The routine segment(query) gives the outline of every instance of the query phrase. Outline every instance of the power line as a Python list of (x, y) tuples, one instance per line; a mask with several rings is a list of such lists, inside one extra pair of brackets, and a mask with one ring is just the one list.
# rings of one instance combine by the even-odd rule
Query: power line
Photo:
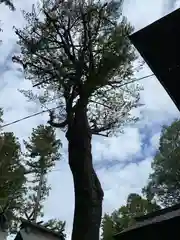
[[(53, 169), (48, 173), (55, 172), (59, 172), (63, 170), (61, 169)], [(9, 179), (11, 180), (15, 179), (19, 179), (22, 177), (18, 175), (13, 175), (15, 176), (11, 178), (13, 179)], [(0, 179), (6, 179), (10, 176), (8, 175), (3, 175), (5, 176), (0, 176)], [(27, 175), (29, 174), (24, 174)], [(31, 174), (33, 174), (32, 172)]]
[[(29, 115), (27, 116), (16, 120), (8, 123), (1, 126), (0, 128), (3, 128), (14, 124), (25, 120), (36, 116), (42, 114), (46, 112), (48, 112), (55, 109), (60, 108), (60, 106), (59, 106), (49, 109), (38, 112), (31, 115)], [(140, 81), (144, 79), (149, 78), (155, 75), (153, 74), (149, 74), (151, 75), (147, 75), (143, 77), (137, 79), (133, 79), (131, 80), (127, 83), (122, 84), (121, 87), (127, 84), (134, 83), (132, 82)]]
[(18, 119), (9, 123), (2, 125), (0, 128), (3, 128), (14, 124), (30, 118), (34, 117), (43, 113), (48, 112), (55, 109), (59, 108), (61, 106), (59, 106), (49, 109), (38, 112), (31, 115), (29, 115), (25, 117)]
[(124, 86), (131, 83), (145, 79), (150, 77), (154, 76), (154, 74), (150, 74), (148, 75), (147, 75), (137, 79), (132, 79), (127, 83), (122, 84), (120, 87)]

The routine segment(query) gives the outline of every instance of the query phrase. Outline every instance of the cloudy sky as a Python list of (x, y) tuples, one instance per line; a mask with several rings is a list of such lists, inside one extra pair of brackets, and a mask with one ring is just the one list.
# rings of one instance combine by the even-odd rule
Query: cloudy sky
[[(93, 154), (94, 164), (105, 193), (103, 208), (104, 212), (110, 212), (125, 202), (128, 194), (132, 192), (140, 192), (146, 182), (151, 169), (151, 162), (154, 154), (158, 146), (158, 142), (162, 125), (171, 123), (179, 114), (176, 108), (169, 97), (155, 77), (150, 77), (141, 82), (145, 89), (141, 94), (141, 102), (146, 105), (138, 111), (142, 119), (136, 126), (125, 128), (125, 133), (118, 137), (107, 138), (97, 137), (93, 139)], [(13, 13), (7, 8), (1, 4), (0, 7), (0, 17), (2, 21), (2, 27), (4, 30), (0, 35), (3, 43), (0, 47), (0, 105), (4, 110), (4, 115), (5, 123), (7, 123), (36, 112), (40, 110), (35, 104), (27, 102), (23, 95), (18, 92), (18, 89), (28, 89), (32, 86), (28, 81), (23, 79), (22, 75), (17, 70), (17, 66), (11, 62), (11, 58), (17, 49), (15, 45), (16, 41), (16, 37), (12, 29), (13, 25), (21, 27), (25, 23), (19, 9), (30, 9), (34, 0), (29, 1), (15, 0), (17, 11)], [(67, 152), (67, 144), (62, 132), (58, 132), (64, 144), (63, 152), (65, 157), (57, 165), (49, 177), (49, 182), (52, 186), (52, 190), (49, 198), (45, 204), (45, 220), (54, 217), (67, 221), (67, 229), (68, 233), (71, 231), (74, 202), (72, 178), (67, 162), (66, 154)], [(149, 24), (177, 8), (180, 6), (180, 1), (166, 0), (124, 0), (124, 13), (135, 27), (135, 30), (139, 30)], [(41, 123), (45, 124), (48, 118), (47, 114), (41, 115), (4, 128), (7, 131), (14, 131), (21, 141), (29, 136), (31, 129)], [(138, 77), (144, 76), (151, 73), (146, 65), (143, 70), (139, 73)]]

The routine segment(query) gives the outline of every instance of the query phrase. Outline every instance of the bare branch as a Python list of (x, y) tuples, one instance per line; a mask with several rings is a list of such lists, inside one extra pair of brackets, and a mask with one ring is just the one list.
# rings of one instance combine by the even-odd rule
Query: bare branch
[(91, 99), (90, 100), (89, 102), (91, 102), (102, 106), (110, 109), (110, 110), (113, 109), (109, 106), (103, 103), (98, 102)]
[(135, 82), (140, 81), (146, 78), (148, 78), (152, 76), (154, 76), (154, 74), (150, 74), (145, 76), (144, 76), (140, 78), (130, 79), (126, 81), (128, 82), (124, 82), (123, 80), (124, 83), (121, 84), (122, 81), (120, 81), (117, 80), (117, 81), (114, 80), (109, 82), (109, 85), (114, 85), (112, 84), (117, 85), (118, 88), (120, 88), (124, 86)]
[[(34, 87), (42, 86), (45, 91), (44, 98), (48, 98), (51, 95), (53, 99), (60, 98), (63, 112), (57, 114), (57, 122), (50, 117), (49, 123), (54, 127), (63, 128), (74, 118), (76, 104), (78, 99), (85, 99), (88, 106), (88, 120), (92, 128), (92, 134), (98, 134), (102, 131), (104, 135), (112, 129), (118, 128), (130, 119), (134, 121), (130, 116), (131, 109), (138, 105), (140, 89), (131, 83), (138, 81), (138, 79), (130, 79), (133, 73), (133, 67), (132, 62), (137, 58), (127, 37), (133, 29), (126, 19), (121, 16), (121, 2), (111, 1), (105, 4), (100, 1), (74, 1), (68, 0), (57, 3), (49, 1), (41, 9), (44, 14), (44, 20), (37, 19), (35, 14), (25, 16), (30, 24), (22, 30), (16, 32), (20, 40), (20, 44), (23, 50), (22, 56), (23, 64), (27, 64), (25, 69), (25, 73), (28, 79), (32, 81)], [(97, 123), (95, 125), (91, 124), (93, 120)], [(47, 100), (44, 104), (48, 104)]]
[(92, 134), (105, 137), (109, 137), (109, 134), (97, 133), (92, 132)]
[(115, 123), (116, 122), (110, 122), (112, 123), (108, 123), (108, 124), (101, 127), (97, 127), (95, 126), (92, 128), (91, 129), (92, 134), (100, 134), (98, 133), (107, 131), (112, 128)]
[[(70, 47), (68, 43), (68, 41), (67, 43), (64, 39), (64, 37), (59, 30), (59, 27), (57, 26), (57, 22), (49, 15), (47, 11), (44, 10), (44, 13), (46, 17), (49, 21), (53, 23), (54, 28), (55, 28), (58, 35), (59, 35), (63, 45), (63, 47), (65, 51), (65, 52), (69, 58), (70, 62), (71, 60), (74, 65), (76, 63), (76, 59), (75, 56), (72, 55), (70, 51)], [(66, 30), (62, 23), (61, 22), (61, 28), (65, 29), (64, 30), (64, 35), (66, 34), (67, 28)]]
[(55, 116), (54, 117), (54, 112), (53, 111), (49, 111), (50, 120), (48, 122), (52, 127), (59, 128), (64, 128), (67, 124), (68, 123), (67, 120), (62, 121), (64, 122), (58, 123), (54, 122)]

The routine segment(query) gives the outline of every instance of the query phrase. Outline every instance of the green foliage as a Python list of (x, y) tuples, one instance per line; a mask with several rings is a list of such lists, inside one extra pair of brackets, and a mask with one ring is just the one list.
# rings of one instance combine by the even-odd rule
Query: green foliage
[(10, 0), (0, 0), (0, 4), (3, 3), (9, 7), (10, 9), (10, 10), (14, 11), (15, 9), (15, 8), (12, 1)]
[(16, 33), (19, 38), (19, 44), (22, 52), (21, 56), (14, 56), (13, 60), (22, 64), (24, 68), (26, 78), (31, 80), (34, 85), (43, 90), (36, 94), (31, 91), (21, 91), (32, 100), (39, 100), (42, 105), (49, 106), (52, 102), (58, 105), (60, 110), (57, 111), (55, 115), (59, 121), (64, 122), (58, 127), (65, 127), (69, 121), (73, 119), (75, 107), (78, 103), (79, 98), (84, 100), (88, 106), (88, 114), (89, 124), (93, 134), (98, 134), (102, 132), (107, 135), (113, 133), (128, 123), (138, 120), (131, 115), (131, 110), (138, 106), (140, 87), (136, 84), (128, 84), (133, 74), (133, 63), (136, 58), (132, 47), (127, 36), (134, 30), (125, 17), (122, 16), (122, 1), (117, 1), (113, 0), (106, 3), (99, 1), (73, 1), (69, 0), (65, 1), (46, 0), (38, 10), (34, 5), (31, 13), (24, 12), (24, 16), (27, 21), (27, 26), (23, 29), (16, 29)]
[(143, 190), (144, 194), (146, 194), (148, 198), (155, 198), (159, 200), (163, 206), (170, 206), (176, 204), (180, 202), (180, 144), (180, 139), (179, 135), (180, 127), (180, 120), (176, 120), (169, 126), (164, 126), (161, 133), (159, 145), (159, 148), (152, 162), (152, 167), (153, 171), (149, 178), (149, 182), (147, 186)]
[(49, 194), (50, 187), (47, 184), (47, 176), (48, 172), (50, 172), (57, 161), (60, 160), (61, 155), (59, 151), (61, 146), (61, 141), (56, 139), (55, 130), (50, 126), (39, 125), (38, 127), (32, 130), (31, 136), (28, 141), (23, 141), (27, 151), (25, 155), (26, 157), (26, 171), (33, 174), (30, 179), (31, 184), (29, 188), (30, 192), (26, 199), (25, 210), (26, 214), (30, 213), (29, 214), (28, 218), (36, 221), (38, 216), (43, 216), (42, 207), (43, 209), (43, 203)]
[(59, 150), (61, 146), (61, 141), (56, 139), (56, 137), (55, 130), (50, 126), (39, 125), (38, 127), (32, 130), (32, 134), (28, 142), (24, 140), (24, 144), (25, 146), (27, 151), (25, 155), (27, 156), (25, 157), (30, 157), (30, 161), (26, 161), (26, 166), (28, 166), (30, 171), (33, 170), (37, 174), (41, 174), (41, 169), (45, 169), (43, 170), (45, 174), (55, 165), (56, 161), (60, 159), (61, 155), (59, 151)]
[[(55, 130), (50, 126), (39, 125), (37, 128), (33, 129), (31, 136), (28, 141), (24, 141), (26, 152), (23, 157), (20, 144), (12, 132), (8, 132), (0, 133), (0, 212), (4, 212), (5, 215), (8, 221), (8, 228), (10, 233), (16, 233), (19, 223), (19, 217), (24, 216), (25, 212), (29, 218), (31, 214), (30, 220), (37, 220), (32, 218), (42, 215), (43, 202), (46, 198), (48, 196), (50, 187), (47, 186), (47, 175), (61, 156), (59, 152), (61, 145), (61, 141), (56, 139)], [(54, 230), (64, 233), (65, 223), (55, 219), (55, 220), (48, 221), (49, 228), (54, 228)], [(0, 123), (2, 123), (3, 112), (0, 108)], [(29, 173), (32, 176), (28, 177)], [(28, 188), (28, 181), (30, 186)]]
[(26, 186), (25, 188), (26, 179), (24, 174), (25, 170), (22, 164), (21, 153), (21, 148), (19, 143), (17, 139), (12, 132), (6, 132), (5, 133), (1, 133), (0, 138), (0, 202), (1, 212), (4, 212), (9, 222), (9, 230), (12, 231), (15, 226), (17, 222), (17, 218), (21, 213), (23, 206), (22, 201), (23, 203), (23, 197), (26, 192)]
[(54, 231), (55, 232), (63, 234), (65, 240), (66, 236), (65, 231), (65, 228), (66, 222), (60, 221), (62, 220), (55, 219), (51, 219), (49, 220), (43, 225), (49, 229)]
[(115, 224), (111, 215), (105, 214), (102, 220), (101, 229), (102, 227), (102, 232), (101, 239), (104, 240), (109, 240), (113, 239), (113, 235), (116, 233), (115, 228), (114, 224), (115, 226)]
[[(74, 1), (70, 0), (65, 1), (47, 0), (43, 0), (41, 5), (33, 7), (30, 13), (23, 11), (27, 24), (23, 29), (14, 29), (19, 39), (18, 43), (21, 48), (21, 56), (13, 56), (13, 61), (20, 63), (24, 68), (25, 77), (31, 81), (34, 86), (39, 88), (34, 95), (33, 91), (21, 91), (31, 100), (40, 102), (42, 106), (50, 107), (58, 105), (58, 109), (51, 111), (49, 123), (53, 126), (66, 130), (75, 129), (79, 118), (76, 122), (74, 118), (81, 115), (76, 112), (82, 112), (85, 119), (87, 115), (89, 125), (82, 126), (82, 132), (87, 131), (91, 134), (102, 134), (108, 136), (115, 133), (118, 130), (122, 130), (125, 124), (137, 122), (137, 118), (131, 115), (133, 109), (139, 106), (139, 92), (141, 88), (136, 84), (128, 84), (131, 80), (134, 71), (133, 64), (136, 59), (134, 50), (127, 36), (132, 33), (133, 29), (125, 17), (122, 16), (122, 0), (112, 0), (105, 3), (99, 0), (85, 1), (78, 0)], [(97, 192), (102, 192), (98, 181), (93, 169), (84, 166), (95, 182)], [(72, 171), (74, 176), (78, 171), (79, 162), (74, 160)], [(86, 162), (90, 166), (91, 158), (90, 153)], [(78, 225), (78, 214), (76, 214), (75, 222), (74, 226)], [(91, 191), (90, 186), (83, 183), (87, 190)], [(81, 229), (74, 227), (74, 231), (81, 233)], [(79, 150), (84, 151), (83, 143)], [(74, 177), (75, 185), (79, 184)], [(93, 235), (98, 235), (96, 230)], [(101, 217), (98, 214), (96, 220)]]
[(133, 193), (128, 196), (126, 205), (122, 206), (117, 210), (116, 210), (110, 215), (105, 214), (105, 215), (102, 222), (102, 240), (113, 240), (113, 235), (122, 231), (135, 223), (135, 218), (149, 213), (153, 211), (159, 210), (161, 208), (155, 203), (153, 203), (148, 200), (143, 198), (139, 195)]

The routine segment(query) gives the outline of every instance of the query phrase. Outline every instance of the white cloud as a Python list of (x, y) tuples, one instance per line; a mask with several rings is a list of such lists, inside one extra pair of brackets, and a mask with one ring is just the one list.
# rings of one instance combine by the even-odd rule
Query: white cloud
[(108, 169), (102, 168), (102, 169), (98, 171), (99, 178), (101, 179), (102, 185), (105, 190), (104, 205), (104, 209), (103, 207), (104, 212), (111, 212), (115, 209), (120, 207), (123, 204), (125, 204), (126, 199), (129, 193), (141, 193), (142, 186), (143, 187), (146, 183), (148, 174), (151, 172), (151, 162), (152, 158), (148, 158), (138, 164), (134, 163), (132, 163), (128, 165), (122, 169), (117, 165), (113, 167)]
[[(105, 138), (99, 138), (99, 140), (94, 139), (93, 144), (93, 156), (95, 161), (100, 161), (105, 158), (108, 159), (117, 160), (121, 161), (125, 159), (134, 155), (140, 151), (141, 146), (140, 135), (137, 128), (126, 128), (124, 133), (117, 137)], [(134, 144), (129, 144), (129, 140), (128, 142), (127, 139), (131, 139), (131, 142)]]
[[(123, 168), (118, 165), (112, 167), (107, 169), (104, 167), (97, 171), (97, 173), (101, 181), (104, 192), (103, 212), (110, 212), (124, 204), (127, 197), (129, 193), (133, 192), (140, 193), (142, 188), (146, 183), (148, 174), (151, 172), (151, 166), (150, 166), (152, 158), (148, 158), (138, 164), (136, 163), (132, 163)], [(69, 234), (72, 225), (73, 209), (74, 205), (73, 182), (71, 173), (66, 161), (58, 162), (57, 172), (52, 172), (49, 177), (49, 181), (52, 185), (52, 190), (53, 194), (51, 194), (48, 200), (45, 205), (46, 218), (59, 218), (67, 221), (67, 229)]]
[(158, 19), (162, 16), (162, 7), (164, 3), (164, 1), (162, 0), (157, 0), (159, 1), (153, 0), (145, 0), (147, 1), (139, 0), (128, 0), (127, 3), (124, 0), (124, 11), (129, 20), (135, 28), (135, 31), (137, 31), (146, 26), (150, 24)]
[(52, 172), (49, 177), (49, 182), (52, 186), (52, 192), (49, 197), (48, 201), (46, 202), (44, 207), (45, 207), (46, 218), (58, 218), (61, 220), (66, 220), (66, 226), (68, 234), (71, 230), (73, 217), (74, 201), (74, 197), (73, 182), (72, 175), (68, 166), (67, 161), (62, 161), (57, 164), (58, 165), (55, 171)]
[[(141, 129), (145, 131), (150, 128), (154, 129), (156, 124), (160, 127), (163, 123), (171, 122), (179, 113), (169, 97), (155, 77), (151, 77), (143, 80), (144, 91), (141, 94), (141, 101), (146, 105), (140, 110), (141, 121), (135, 127), (126, 129), (125, 134), (116, 138), (114, 137), (108, 139), (104, 138), (94, 137), (92, 142), (94, 163), (98, 170), (98, 174), (103, 186), (105, 193), (103, 210), (110, 212), (125, 202), (127, 195), (131, 192), (140, 192), (142, 187), (145, 185), (148, 175), (151, 170), (150, 164), (152, 159), (151, 152), (147, 147), (145, 158), (142, 152), (143, 139)], [(23, 88), (31, 88), (31, 84), (23, 79), (22, 75), (16, 72), (17, 66), (9, 61), (13, 53), (16, 37), (11, 27), (15, 25), (19, 27), (23, 26), (24, 22), (19, 9), (30, 9), (33, 1), (15, 0), (17, 11), (13, 13), (6, 7), (1, 4), (0, 7), (1, 19), (3, 23), (4, 32), (0, 33), (0, 37), (3, 41), (3, 45), (0, 48), (0, 73), (1, 79), (0, 86), (1, 90), (0, 99), (0, 106), (4, 107), (5, 115), (5, 123), (10, 122), (40, 110), (39, 108), (31, 103), (27, 103), (25, 99), (16, 89)], [(52, 186), (52, 190), (49, 198), (45, 205), (45, 219), (49, 218), (56, 217), (67, 221), (68, 232), (70, 232), (72, 226), (72, 222), (74, 201), (72, 176), (66, 159), (58, 163), (54, 171), (49, 175), (49, 182)], [(126, 0), (124, 10), (130, 21), (135, 26), (135, 30), (139, 30), (168, 12), (164, 4), (164, 0)], [(28, 137), (32, 128), (41, 123), (46, 123), (48, 118), (48, 114), (43, 114), (10, 126), (5, 129), (8, 131), (13, 131), (21, 140)], [(156, 131), (152, 131), (152, 135), (149, 136), (150, 148), (157, 148), (160, 131), (159, 127)], [(64, 158), (67, 153), (67, 142), (63, 134), (58, 132), (64, 144)], [(151, 72), (146, 65), (143, 70), (138, 75), (139, 77), (147, 75)], [(138, 164), (133, 162), (137, 158), (141, 160)], [(126, 165), (122, 164), (125, 160), (131, 164)], [(176, 1), (176, 8), (178, 5), (180, 1)]]
[(176, 0), (165, 0), (164, 2), (164, 6), (163, 10), (165, 11), (162, 11), (166, 14), (170, 13), (171, 12), (175, 9), (179, 7), (180, 3), (180, 1)]
[(151, 139), (150, 142), (151, 140), (151, 144), (152, 148), (153, 148), (157, 149), (159, 146), (160, 133), (161, 134), (159, 131), (158, 133), (154, 134)]

